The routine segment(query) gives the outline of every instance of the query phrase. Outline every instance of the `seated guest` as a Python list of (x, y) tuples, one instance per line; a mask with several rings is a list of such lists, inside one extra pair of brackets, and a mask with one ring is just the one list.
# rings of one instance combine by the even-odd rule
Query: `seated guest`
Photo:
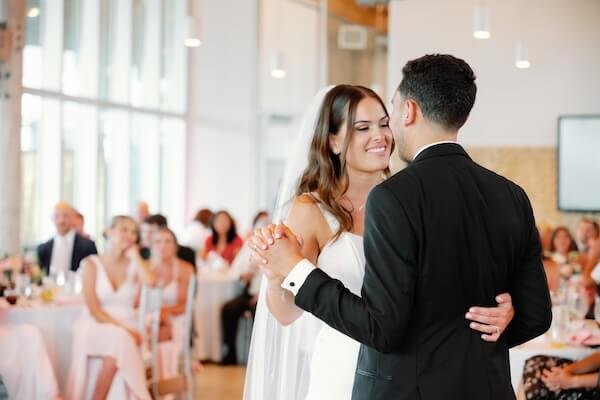
[(147, 217), (140, 226), (140, 238), (141, 254), (143, 258), (147, 260), (151, 257), (150, 253), (151, 251), (152, 241), (154, 236), (160, 227), (167, 227), (168, 225), (167, 218), (162, 215), (158, 214), (154, 214)]
[(255, 313), (259, 294), (262, 275), (250, 261), (250, 247), (244, 246), (240, 251), (232, 265), (232, 272), (237, 275), (240, 280), (244, 285), (244, 290), (242, 294), (224, 305), (221, 314), (221, 318), (226, 352), (222, 362), (223, 365), (230, 365), (237, 364), (239, 360), (239, 354), (237, 353), (236, 338), (238, 330), (239, 319), (247, 312)]
[(600, 351), (576, 362), (567, 359), (545, 356), (535, 356), (526, 361), (523, 376), (518, 395), (519, 400), (532, 399), (540, 400), (553, 399), (564, 399), (595, 400), (600, 399), (600, 381), (599, 377), (600, 363)]
[(70, 369), (67, 399), (82, 399), (90, 397), (97, 399), (151, 399), (146, 385), (145, 370), (139, 348), (142, 337), (135, 327), (137, 321), (135, 307), (141, 284), (154, 285), (154, 280), (150, 267), (140, 256), (136, 243), (138, 234), (135, 220), (126, 216), (115, 216), (106, 234), (107, 243), (105, 254), (98, 256), (90, 256), (82, 262), (83, 274), (82, 281), (86, 307), (74, 324), (73, 331), (72, 359)]
[(559, 264), (564, 264), (569, 262), (569, 253), (578, 251), (577, 245), (574, 239), (569, 230), (565, 227), (558, 227), (553, 231), (551, 239), (550, 248), (551, 258)]
[(242, 239), (238, 236), (235, 223), (229, 213), (225, 211), (219, 211), (214, 216), (211, 225), (211, 229), (212, 235), (206, 240), (203, 253), (202, 254), (202, 259), (207, 260), (210, 253), (214, 252), (230, 265), (243, 245)]
[(93, 254), (97, 254), (97, 250), (93, 241), (85, 238), (76, 232), (74, 228), (74, 217), (75, 213), (73, 209), (69, 204), (60, 202), (55, 206), (53, 218), (57, 233), (51, 240), (38, 246), (38, 260), (43, 271), (47, 274), (52, 274), (65, 273), (68, 271), (76, 271), (79, 267), (81, 261), (86, 257)]
[(137, 209), (136, 222), (140, 225), (150, 216), (149, 207), (147, 202), (141, 201), (137, 203)]
[(588, 252), (587, 263), (585, 270), (589, 275), (599, 286), (599, 296), (600, 294), (600, 240), (594, 241)]
[(41, 333), (35, 326), (26, 324), (17, 324), (19, 325), (0, 326), (0, 376), (8, 394), (8, 399), (59, 399), (59, 391), (54, 371), (47, 352)]
[(549, 250), (549, 258), (544, 260), (544, 266), (550, 290), (554, 292), (557, 290), (560, 282), (560, 267), (569, 262), (569, 253), (577, 250), (576, 244), (568, 229), (564, 227), (558, 227), (553, 232), (551, 238)]
[(192, 248), (195, 252), (202, 252), (204, 248), (204, 244), (207, 238), (211, 235), (210, 224), (213, 214), (209, 209), (200, 209), (197, 213), (193, 221), (186, 228), (181, 238), (180, 243), (185, 246)]
[(178, 246), (175, 234), (166, 227), (161, 227), (155, 234), (152, 241), (151, 262), (156, 284), (162, 287), (161, 336), (166, 335), (170, 340), (161, 341), (159, 345), (159, 370), (161, 379), (175, 377), (178, 372), (179, 359), (184, 345), (183, 340), (184, 329), (182, 316), (185, 310), (189, 280), (194, 278), (194, 270), (191, 264), (177, 258), (176, 254)]
[[(166, 217), (159, 214), (148, 216), (141, 227), (141, 253), (140, 253), (145, 260), (149, 260), (151, 257), (152, 238), (160, 228), (168, 228), (168, 222)], [(187, 262), (192, 265), (195, 270), (196, 254), (191, 248), (184, 246), (179, 246), (177, 252), (177, 257)]]
[(582, 219), (578, 227), (578, 238), (581, 242), (585, 253), (584, 260), (584, 275), (591, 278), (596, 282), (599, 293), (600, 295), (600, 226), (596, 221), (589, 219)]
[[(247, 312), (255, 313), (262, 275), (250, 261), (250, 247), (244, 246), (240, 251), (234, 261), (231, 268), (231, 272), (236, 275), (245, 286), (242, 294), (224, 305), (221, 316), (226, 352), (223, 362), (224, 365), (228, 365), (237, 364), (239, 360), (239, 353), (237, 355), (236, 340), (239, 318)], [(270, 224), (270, 217), (267, 212), (261, 211), (254, 217), (251, 232), (258, 228)]]
[(592, 219), (584, 218), (579, 223), (577, 229), (577, 244), (580, 251), (584, 252), (588, 252), (593, 242), (598, 240), (600, 237), (600, 227), (598, 223)]
[(86, 233), (85, 233), (84, 229), (85, 221), (83, 214), (75, 210), (74, 228), (77, 234), (78, 234), (86, 239), (90, 239), (90, 235)]
[(257, 228), (269, 225), (271, 223), (271, 219), (269, 213), (266, 211), (259, 211), (255, 216), (252, 223), (252, 227), (246, 234), (244, 238), (244, 240), (248, 240), (254, 233), (254, 232)]

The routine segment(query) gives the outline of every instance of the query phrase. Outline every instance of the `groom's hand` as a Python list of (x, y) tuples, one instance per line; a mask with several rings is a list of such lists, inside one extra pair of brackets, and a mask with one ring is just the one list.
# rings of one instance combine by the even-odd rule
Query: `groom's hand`
[(482, 339), (489, 342), (496, 342), (509, 325), (513, 318), (515, 312), (510, 294), (504, 293), (496, 297), (498, 307), (471, 307), (466, 315), (466, 319), (471, 320), (470, 327), (482, 333)]

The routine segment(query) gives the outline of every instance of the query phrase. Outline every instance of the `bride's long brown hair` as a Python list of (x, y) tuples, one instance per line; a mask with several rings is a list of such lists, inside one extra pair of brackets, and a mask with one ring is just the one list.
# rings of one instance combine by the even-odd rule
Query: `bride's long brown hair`
[[(383, 101), (373, 90), (362, 86), (348, 85), (337, 85), (330, 90), (325, 97), (321, 108), (310, 148), (308, 159), (308, 165), (302, 174), (296, 194), (298, 196), (305, 193), (317, 193), (315, 200), (322, 204), (337, 220), (340, 226), (334, 237), (336, 240), (344, 231), (352, 231), (354, 223), (351, 211), (344, 208), (339, 201), (348, 190), (349, 182), (346, 166), (346, 155), (349, 142), (355, 130), (354, 126), (357, 107), (361, 100), (365, 98), (374, 98), (380, 103), (386, 115), (389, 116)], [(347, 130), (341, 153), (337, 156), (330, 148), (329, 135), (338, 135), (345, 121)], [(384, 174), (389, 175), (389, 168), (385, 169)]]

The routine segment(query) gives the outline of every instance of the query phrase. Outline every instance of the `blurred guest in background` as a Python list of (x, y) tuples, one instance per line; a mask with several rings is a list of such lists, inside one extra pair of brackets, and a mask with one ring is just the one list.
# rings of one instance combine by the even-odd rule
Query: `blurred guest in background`
[(210, 224), (213, 214), (209, 209), (202, 209), (197, 212), (193, 221), (186, 228), (181, 238), (180, 244), (191, 248), (197, 252), (202, 252), (207, 238), (211, 235)]
[(549, 287), (552, 292), (556, 292), (560, 284), (561, 266), (569, 262), (569, 253), (572, 252), (577, 251), (577, 246), (571, 234), (567, 228), (563, 227), (557, 227), (552, 233), (550, 241), (548, 257), (544, 261), (544, 265)]
[(75, 210), (74, 227), (75, 230), (77, 234), (78, 234), (86, 239), (90, 239), (91, 238), (89, 234), (85, 233), (84, 229), (85, 221), (84, 215)]
[(552, 234), (550, 246), (550, 251), (552, 259), (559, 264), (564, 264), (569, 262), (569, 254), (578, 251), (577, 245), (570, 231), (565, 227), (562, 226), (555, 229)]
[(159, 228), (168, 226), (168, 222), (166, 217), (162, 215), (156, 214), (147, 216), (143, 222), (140, 226), (140, 236), (141, 254), (144, 259), (150, 259), (150, 250), (152, 243), (153, 238), (155, 234)]
[(600, 362), (600, 352), (597, 352), (576, 362), (571, 360), (547, 356), (535, 356), (526, 361), (522, 381), (518, 393), (518, 400), (532, 399), (541, 400), (595, 400), (600, 399), (600, 382), (599, 378)]
[(194, 270), (191, 264), (177, 258), (177, 239), (174, 233), (166, 227), (160, 227), (153, 237), (151, 252), (152, 256), (151, 262), (156, 283), (162, 288), (161, 331), (162, 340), (159, 345), (159, 370), (161, 379), (175, 377), (178, 371), (179, 359), (184, 345), (183, 340), (184, 331), (183, 316), (185, 310), (189, 280), (194, 278)]
[(211, 236), (206, 240), (202, 257), (203, 260), (207, 260), (211, 251), (217, 254), (230, 265), (237, 255), (243, 244), (242, 239), (238, 236), (235, 223), (233, 219), (229, 213), (225, 211), (218, 211), (213, 217), (211, 225)]
[(254, 232), (257, 228), (269, 225), (271, 222), (271, 218), (268, 212), (263, 210), (258, 212), (253, 219), (251, 228), (247, 233), (244, 238), (244, 240), (246, 240), (250, 238), (254, 233)]
[(595, 220), (587, 219), (582, 219), (578, 227), (578, 240), (581, 240), (585, 250), (584, 275), (596, 282), (599, 296), (600, 296), (600, 226)]
[[(168, 219), (164, 216), (159, 214), (155, 214), (147, 217), (141, 226), (141, 254), (143, 258), (147, 260), (151, 258), (151, 249), (153, 238), (160, 228), (168, 228)], [(191, 248), (184, 246), (179, 246), (177, 252), (177, 257), (189, 263), (195, 268), (196, 258), (196, 253)]]
[(53, 218), (56, 229), (56, 235), (49, 241), (37, 246), (38, 260), (43, 271), (47, 274), (54, 274), (65, 273), (69, 271), (76, 271), (79, 267), (81, 261), (86, 257), (93, 254), (97, 254), (97, 250), (94, 242), (83, 237), (75, 231), (75, 213), (72, 207), (68, 203), (61, 202), (55, 206)]
[(78, 318), (73, 327), (73, 336), (72, 359), (70, 368), (67, 399), (89, 398), (85, 388), (95, 381), (93, 392), (93, 399), (150, 399), (146, 384), (145, 370), (138, 347), (141, 343), (141, 335), (136, 329), (136, 313), (134, 308), (141, 284), (151, 285), (155, 283), (149, 264), (141, 258), (136, 244), (138, 237), (137, 225), (132, 218), (125, 216), (115, 216), (106, 234), (107, 244), (105, 254), (98, 256), (90, 256), (83, 261), (83, 291), (87, 307)]
[(137, 206), (137, 214), (136, 221), (138, 225), (141, 225), (150, 215), (149, 207), (147, 203), (143, 201), (140, 201)]
[(580, 221), (578, 225), (576, 234), (577, 238), (577, 245), (581, 252), (588, 252), (593, 243), (599, 239), (600, 235), (600, 228), (598, 223), (591, 219), (585, 218)]
[[(244, 245), (232, 264), (231, 272), (238, 277), (244, 285), (244, 290), (241, 295), (225, 304), (222, 310), (221, 318), (222, 322), (226, 352), (222, 362), (225, 365), (231, 365), (239, 363), (239, 355), (237, 351), (236, 338), (238, 329), (239, 319), (247, 312), (255, 313), (262, 276), (256, 268), (250, 261), (250, 247)], [(253, 220), (251, 232), (260, 227), (270, 224), (270, 215), (265, 211), (261, 211), (256, 214)]]

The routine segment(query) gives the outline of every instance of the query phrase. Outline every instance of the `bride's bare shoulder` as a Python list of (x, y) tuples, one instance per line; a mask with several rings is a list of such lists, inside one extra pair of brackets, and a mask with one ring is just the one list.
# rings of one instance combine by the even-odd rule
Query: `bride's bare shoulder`
[(318, 200), (311, 194), (305, 193), (294, 198), (287, 218), (288, 224), (298, 226), (308, 230), (313, 230), (316, 232), (320, 231), (323, 226), (324, 218), (322, 213), (318, 205)]
[(320, 210), (318, 206), (318, 201), (313, 195), (308, 193), (304, 193), (295, 197), (292, 202), (290, 210), (290, 215), (308, 217), (313, 216), (318, 216), (321, 214)]

